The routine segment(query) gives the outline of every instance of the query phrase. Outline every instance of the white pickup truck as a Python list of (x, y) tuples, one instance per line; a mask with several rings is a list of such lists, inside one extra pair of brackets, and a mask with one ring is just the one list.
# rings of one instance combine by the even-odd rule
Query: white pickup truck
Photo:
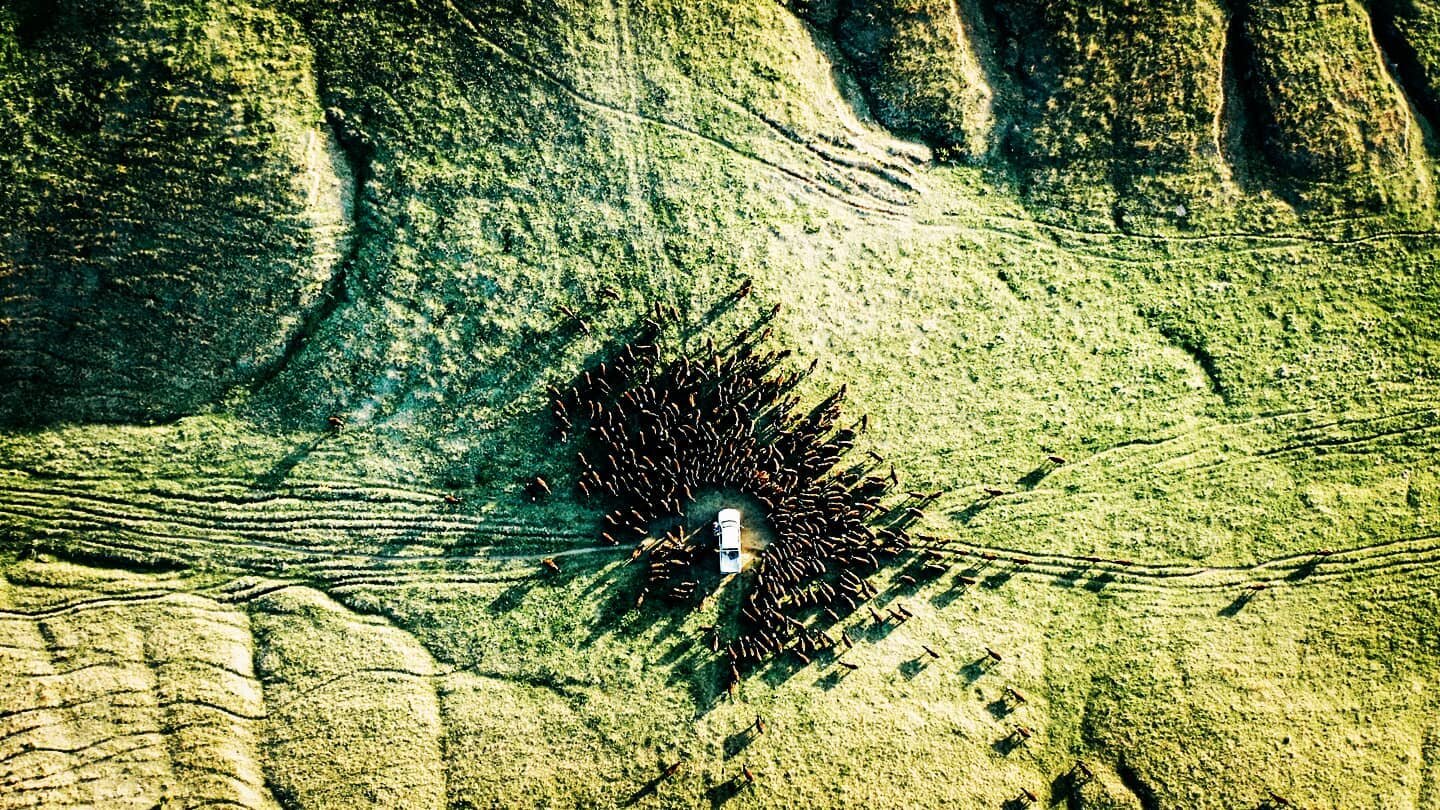
[(738, 509), (728, 508), (719, 511), (714, 527), (714, 531), (718, 539), (719, 565), (722, 574), (738, 573), (741, 568), (740, 525), (740, 513)]

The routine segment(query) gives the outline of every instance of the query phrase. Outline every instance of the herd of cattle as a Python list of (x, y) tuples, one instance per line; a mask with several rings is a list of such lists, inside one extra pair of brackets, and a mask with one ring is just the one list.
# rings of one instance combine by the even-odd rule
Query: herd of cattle
[[(712, 649), (726, 651), (733, 680), (745, 669), (787, 650), (803, 658), (837, 643), (820, 628), (855, 610), (875, 590), (866, 577), (911, 544), (905, 527), (923, 515), (917, 508), (935, 496), (912, 493), (901, 506), (883, 508), (880, 498), (898, 482), (894, 469), (876, 472), (883, 459), (872, 451), (861, 464), (841, 465), (868, 420), (839, 428), (844, 386), (807, 412), (792, 391), (810, 371), (783, 371), (780, 366), (790, 352), (763, 350), (769, 329), (752, 336), (747, 330), (723, 349), (708, 341), (702, 350), (666, 359), (659, 344), (660, 323), (650, 319), (637, 337), (611, 358), (584, 370), (569, 386), (549, 388), (551, 409), (561, 441), (580, 438), (578, 492), (606, 503), (601, 538), (609, 544), (637, 543), (633, 559), (647, 558), (640, 603), (651, 596), (685, 603), (699, 598), (699, 573), (714, 562), (715, 547), (708, 531), (686, 529), (685, 512), (705, 490), (739, 491), (760, 505), (774, 537), (755, 562), (735, 637), (724, 641), (712, 633)], [(676, 525), (656, 542), (648, 540), (656, 526)]]

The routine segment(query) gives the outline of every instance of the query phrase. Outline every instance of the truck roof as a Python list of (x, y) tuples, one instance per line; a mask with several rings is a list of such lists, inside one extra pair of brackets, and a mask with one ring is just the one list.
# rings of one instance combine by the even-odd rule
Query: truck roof
[(740, 510), (731, 508), (720, 510), (717, 516), (718, 549), (720, 569), (723, 574), (738, 573), (741, 567), (740, 520)]

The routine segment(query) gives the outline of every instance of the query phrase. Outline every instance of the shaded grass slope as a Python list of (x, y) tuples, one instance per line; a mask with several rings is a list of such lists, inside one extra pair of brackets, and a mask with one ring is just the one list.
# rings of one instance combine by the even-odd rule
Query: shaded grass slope
[(0, 414), (8, 423), (48, 423), (60, 420), (112, 422), (165, 419), (199, 410), (279, 364), (305, 313), (318, 305), (345, 252), (353, 175), (322, 120), (310, 51), (294, 20), (265, 8), (221, 3), (69, 2), (8, 4), (0, 13), (0, 214), (5, 224), (0, 264)]

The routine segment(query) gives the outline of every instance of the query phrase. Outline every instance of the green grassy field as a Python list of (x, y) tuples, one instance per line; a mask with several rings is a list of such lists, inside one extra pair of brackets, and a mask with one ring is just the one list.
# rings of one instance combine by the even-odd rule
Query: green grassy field
[[(862, 26), (851, 4), (704, 3), (201, 2), (64, 3), (54, 26), (36, 2), (0, 9), (0, 293), (0, 406), (0, 807), (1012, 807), (1025, 789), (1066, 808), (1256, 808), (1278, 795), (1306, 808), (1440, 808), (1440, 272), (1433, 194), (1431, 5), (1245, 5), (1240, 16), (1214, 5), (894, 3)], [(908, 587), (906, 558), (877, 577), (879, 607), (904, 605), (915, 618), (877, 628), (862, 611), (846, 620), (856, 669), (786, 658), (751, 675), (732, 697), (702, 629), (738, 606), (743, 576), (694, 612), (635, 602), (640, 567), (598, 541), (599, 509), (573, 497), (574, 455), (549, 439), (544, 389), (610, 352), (656, 301), (683, 313), (662, 339), (673, 350), (728, 338), (780, 304), (772, 342), (815, 370), (798, 392), (810, 404), (847, 384), (846, 414), (870, 416), (860, 445), (894, 462), (904, 489), (945, 491), (916, 531), (943, 540), (944, 576)], [(528, 504), (520, 485), (540, 473), (558, 496)], [(722, 301), (746, 277), (756, 292), (738, 305)], [(1078, 759), (1096, 775), (1081, 787), (1065, 778)], [(588, 333), (560, 314), (562, 304), (587, 315)]]

